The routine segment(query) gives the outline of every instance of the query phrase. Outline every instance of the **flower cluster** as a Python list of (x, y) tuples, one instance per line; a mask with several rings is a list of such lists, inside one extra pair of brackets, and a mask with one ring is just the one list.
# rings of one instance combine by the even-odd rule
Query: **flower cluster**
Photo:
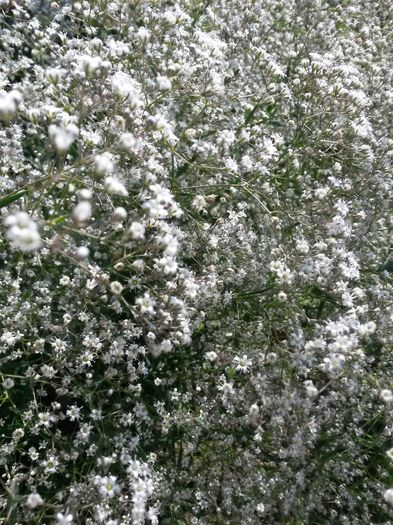
[(336, 0), (221, 0), (216, 2), (128, 0), (36, 1), (0, 1), (1, 50), (0, 79), (0, 211), (1, 217), (0, 382), (2, 393), (0, 460), (4, 490), (0, 496), (0, 513), (6, 523), (71, 525), (218, 524), (340, 524), (389, 523), (393, 522), (393, 366), (392, 200), (393, 190), (392, 67), (393, 7), (389, 1)]

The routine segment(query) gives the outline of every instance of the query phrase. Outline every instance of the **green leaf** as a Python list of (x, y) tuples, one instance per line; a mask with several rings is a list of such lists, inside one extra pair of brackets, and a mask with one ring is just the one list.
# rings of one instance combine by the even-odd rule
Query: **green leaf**
[(55, 225), (60, 223), (64, 221), (67, 217), (67, 216), (62, 215), (64, 216), (60, 216), (54, 219), (53, 218), (52, 224), (54, 224)]
[(232, 367), (229, 367), (226, 372), (227, 372), (227, 376), (229, 379), (233, 379), (236, 375), (236, 369)]
[(333, 305), (342, 309), (345, 309), (344, 305), (340, 303), (334, 295), (322, 289), (315, 285), (311, 285), (311, 286), (309, 290), (311, 297), (317, 298), (325, 301)]
[(378, 267), (377, 271), (385, 271), (391, 273), (393, 273), (393, 260), (388, 260), (386, 263)]
[(27, 190), (21, 190), (21, 191), (8, 195), (1, 199), (0, 200), (0, 208), (4, 207), (15, 201), (20, 198), (25, 194), (27, 193)]
[(337, 21), (336, 26), (336, 30), (342, 32), (347, 32), (349, 28), (348, 27), (346, 23), (342, 21)]

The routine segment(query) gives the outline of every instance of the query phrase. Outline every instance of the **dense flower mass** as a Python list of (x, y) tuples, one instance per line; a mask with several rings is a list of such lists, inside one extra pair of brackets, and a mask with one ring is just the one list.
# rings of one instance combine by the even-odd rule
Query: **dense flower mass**
[(0, 518), (5, 524), (118, 525), (361, 524), (393, 523), (393, 254), (393, 126), (391, 116), (393, 108), (393, 4), (387, 0), (214, 0), (79, 0), (0, 0), (0, 281), (0, 435)]

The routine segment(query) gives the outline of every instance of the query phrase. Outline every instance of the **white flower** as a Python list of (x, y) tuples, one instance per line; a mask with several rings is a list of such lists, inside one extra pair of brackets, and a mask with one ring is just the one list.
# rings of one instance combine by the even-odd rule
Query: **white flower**
[(7, 95), (5, 96), (1, 96), (0, 99), (0, 119), (4, 121), (9, 121), (12, 119), (16, 112), (17, 107), (15, 102), (12, 98)]
[(111, 156), (112, 155), (110, 155), (106, 153), (102, 153), (104, 154), (96, 155), (94, 159), (95, 166), (95, 170), (98, 175), (108, 175), (112, 174), (115, 168), (113, 160)]
[(343, 368), (345, 364), (346, 360), (345, 356), (338, 353), (334, 353), (329, 356), (323, 359), (323, 363), (321, 364), (321, 368), (327, 372), (328, 374), (333, 376), (340, 372)]
[(76, 406), (77, 405), (73, 405), (66, 411), (66, 415), (70, 418), (71, 421), (79, 420), (80, 418), (80, 407)]
[(305, 255), (309, 253), (309, 245), (307, 241), (303, 239), (304, 240), (301, 240), (297, 241), (296, 246), (296, 250), (301, 254)]
[(214, 351), (210, 351), (205, 354), (205, 359), (206, 359), (211, 362), (212, 362), (216, 361), (218, 356), (216, 352)]
[(3, 342), (8, 346), (12, 346), (17, 340), (17, 335), (13, 332), (7, 331), (3, 333), (0, 338), (0, 341)]
[(27, 498), (26, 502), (26, 506), (31, 509), (33, 509), (43, 504), (43, 500), (39, 493), (31, 493)]
[(80, 200), (91, 200), (93, 196), (92, 192), (90, 189), (86, 188), (82, 188), (78, 193), (78, 196)]
[(18, 105), (21, 101), (22, 98), (20, 92), (13, 90), (9, 92), (4, 92), (0, 93), (0, 120), (7, 122), (11, 120), (15, 116), (17, 109)]
[(125, 73), (121, 72), (117, 72), (112, 76), (111, 80), (113, 92), (118, 96), (122, 98), (126, 98), (129, 105), (132, 109), (136, 109), (143, 106), (143, 102), (141, 98), (140, 87), (136, 81), (129, 75)]
[(41, 247), (42, 242), (37, 225), (26, 212), (17, 212), (16, 214), (10, 215), (4, 220), (4, 224), (8, 229), (5, 236), (12, 242), (14, 247), (23, 251), (34, 251)]
[(170, 90), (172, 86), (172, 82), (171, 81), (168, 77), (162, 76), (157, 76), (157, 83), (160, 90)]
[(151, 298), (148, 292), (146, 292), (143, 297), (140, 297), (135, 300), (135, 304), (139, 307), (141, 314), (147, 313), (154, 314), (154, 307), (156, 303), (154, 299)]
[(63, 72), (61, 69), (57, 68), (48, 68), (45, 72), (46, 77), (50, 83), (54, 84), (58, 83), (58, 82), (62, 76)]
[(56, 513), (56, 525), (71, 525), (73, 522), (73, 515), (71, 514)]
[(24, 437), (25, 433), (23, 429), (22, 428), (18, 428), (14, 430), (12, 434), (13, 439), (17, 440), (15, 441), (19, 440)]
[(87, 201), (80, 201), (76, 206), (73, 211), (73, 217), (74, 221), (78, 224), (82, 224), (87, 222), (91, 217), (92, 212), (92, 208), (91, 204)]
[(84, 55), (81, 59), (81, 64), (82, 68), (87, 75), (93, 75), (98, 69), (102, 67), (103, 63), (101, 57), (97, 56), (92, 56)]
[(81, 261), (85, 259), (89, 256), (90, 252), (89, 248), (85, 246), (79, 246), (76, 250), (75, 255), (77, 259), (81, 260)]
[(306, 380), (304, 383), (306, 390), (307, 396), (311, 398), (315, 397), (318, 393), (318, 389), (315, 386), (311, 380)]
[(393, 392), (389, 389), (384, 389), (380, 392), (380, 396), (383, 402), (384, 401), (386, 403), (391, 403), (393, 400)]
[(262, 442), (262, 437), (260, 433), (261, 432), (257, 432), (255, 433), (253, 438), (256, 443), (258, 443)]
[(112, 281), (110, 285), (110, 289), (112, 293), (116, 295), (120, 295), (123, 290), (123, 287), (121, 283), (117, 281)]
[(71, 124), (64, 128), (59, 127), (53, 124), (48, 127), (49, 136), (56, 149), (59, 154), (65, 154), (70, 148), (73, 143), (79, 135), (79, 130), (75, 125)]
[(137, 36), (140, 41), (145, 43), (146, 42), (148, 41), (151, 35), (150, 31), (146, 28), (142, 26), (140, 26), (137, 32)]
[(145, 236), (145, 227), (142, 223), (136, 222), (132, 222), (128, 230), (133, 240), (143, 240)]
[(370, 321), (360, 326), (359, 327), (359, 335), (364, 336), (370, 335), (374, 333), (376, 330), (376, 324), (374, 321)]
[(113, 210), (112, 215), (113, 220), (120, 222), (123, 222), (127, 217), (127, 212), (125, 208), (123, 207), (118, 207)]
[(132, 263), (132, 267), (139, 272), (142, 272), (145, 268), (145, 261), (142, 259), (137, 259)]
[(391, 489), (386, 490), (384, 494), (384, 500), (391, 505), (393, 505), (393, 488), (389, 488)]
[(146, 123), (149, 129), (160, 130), (158, 131), (163, 131), (168, 128), (168, 123), (165, 119), (163, 115), (159, 114), (155, 114), (157, 115), (152, 115), (147, 118)]
[(272, 261), (270, 264), (270, 270), (278, 275), (281, 275), (284, 266), (282, 262), (280, 261)]
[(156, 237), (156, 241), (158, 245), (164, 249), (164, 254), (168, 256), (175, 256), (178, 250), (179, 245), (178, 240), (175, 236), (168, 234), (165, 235)]
[(165, 338), (162, 342), (157, 344), (151, 343), (149, 347), (152, 354), (156, 357), (157, 357), (163, 353), (168, 353), (170, 352), (172, 348), (172, 344), (170, 340)]
[[(49, 456), (48, 459), (43, 461), (42, 464), (45, 470), (45, 472), (50, 474), (56, 472), (59, 463), (56, 457), (54, 456)], [(45, 425), (46, 428), (50, 427), (48, 426), (50, 425)]]
[(122, 133), (120, 137), (119, 146), (125, 151), (132, 152), (136, 144), (136, 140), (133, 134), (131, 133)]
[(235, 393), (235, 390), (232, 382), (227, 382), (224, 376), (222, 376), (219, 383), (217, 387), (218, 390), (221, 391), (224, 397), (231, 396)]
[(202, 195), (197, 195), (192, 202), (191, 206), (197, 210), (198, 211), (203, 212), (207, 211), (205, 210), (207, 203), (205, 197)]
[(168, 275), (175, 274), (178, 268), (177, 262), (176, 262), (174, 258), (170, 257), (164, 257), (157, 261), (157, 267), (161, 269), (164, 275)]
[[(22, 251), (34, 251), (41, 247), (42, 241), (41, 243), (41, 238), (38, 231), (34, 229), (27, 229), (27, 228), (19, 231), (17, 235), (13, 239), (15, 247), (16, 247)], [(13, 236), (15, 232), (12, 232)]]
[(11, 378), (7, 378), (3, 380), (2, 385), (5, 390), (7, 390), (11, 389), (15, 385), (14, 381)]
[(330, 188), (327, 187), (323, 188), (319, 187), (321, 188), (317, 188), (314, 193), (316, 198), (319, 200), (321, 200), (325, 198), (327, 194), (331, 191)]
[(59, 282), (60, 284), (65, 286), (69, 285), (71, 281), (69, 277), (70, 276), (65, 275), (63, 276), (62, 276)]
[(281, 302), (286, 302), (287, 300), (287, 294), (285, 292), (281, 291), (277, 294), (278, 301), (279, 300)]
[(120, 182), (117, 178), (110, 176), (104, 180), (104, 187), (106, 192), (111, 195), (118, 195), (127, 196), (128, 192), (125, 187), (123, 183)]
[(236, 356), (233, 361), (237, 371), (244, 373), (249, 372), (252, 365), (252, 362), (245, 353), (243, 356), (241, 357)]
[(334, 206), (334, 207), (341, 215), (345, 217), (348, 214), (349, 210), (349, 209), (347, 205), (343, 199), (339, 199)]
[(112, 498), (116, 495), (120, 493), (120, 487), (117, 483), (117, 478), (114, 476), (106, 476), (101, 478), (99, 491), (101, 495), (105, 498)]
[(166, 188), (159, 184), (152, 184), (149, 189), (154, 197), (146, 200), (142, 205), (142, 206), (149, 216), (151, 218), (158, 218), (163, 219), (169, 217), (179, 217), (183, 214), (175, 201), (173, 196), (169, 189)]

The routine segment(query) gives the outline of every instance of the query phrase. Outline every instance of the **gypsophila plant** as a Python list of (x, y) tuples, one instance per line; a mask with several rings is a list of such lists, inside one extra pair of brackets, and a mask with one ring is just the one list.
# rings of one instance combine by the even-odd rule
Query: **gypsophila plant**
[(0, 325), (0, 522), (9, 525), (257, 525), (372, 525), (393, 523), (393, 214), (393, 4), (387, 0), (112, 0), (67, 1), (0, 0)]

